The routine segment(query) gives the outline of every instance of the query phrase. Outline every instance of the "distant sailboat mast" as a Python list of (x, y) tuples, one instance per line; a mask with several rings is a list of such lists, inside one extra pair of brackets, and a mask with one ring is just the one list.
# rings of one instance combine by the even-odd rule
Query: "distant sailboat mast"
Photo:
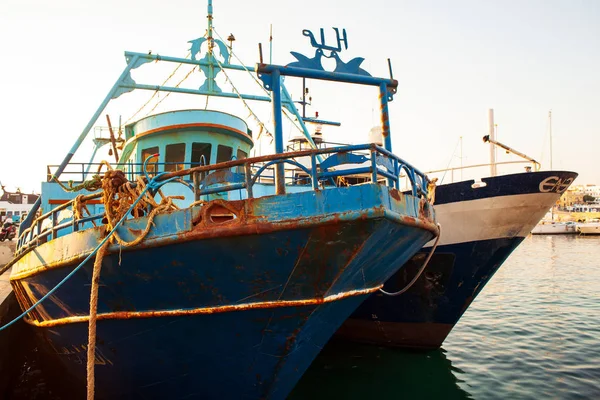
[(552, 142), (552, 111), (550, 110), (548, 114), (549, 124), (549, 129), (550, 149), (550, 170), (553, 170), (552, 159), (553, 159)]
[[(550, 170), (553, 170), (552, 159), (553, 161), (552, 150), (552, 114), (551, 109), (548, 114), (549, 127), (549, 131), (550, 151)], [(551, 218), (553, 222), (554, 220), (554, 212), (555, 204), (553, 204), (551, 210)]]
[[(490, 142), (490, 176), (493, 177), (497, 175), (496, 162), (495, 146)], [(489, 138), (495, 140), (494, 116), (493, 109), (488, 109), (488, 124), (489, 124), (488, 128)]]

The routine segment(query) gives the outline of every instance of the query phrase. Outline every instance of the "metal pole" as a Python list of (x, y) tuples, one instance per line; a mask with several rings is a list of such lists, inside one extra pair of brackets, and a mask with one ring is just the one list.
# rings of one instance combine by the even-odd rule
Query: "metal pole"
[[(207, 33), (207, 37), (210, 41), (212, 38), (212, 33), (213, 33), (212, 29), (213, 9), (212, 4), (212, 0), (208, 0), (207, 11), (208, 29)], [(210, 46), (209, 49), (210, 51)]]
[[(389, 114), (388, 106), (387, 89), (387, 85), (382, 82), (379, 87), (380, 89), (380, 94), (379, 92), (381, 115), (382, 131), (382, 135), (384, 139), (384, 147), (387, 151), (392, 152), (392, 144), (390, 131)], [(390, 178), (387, 179), (387, 184), (389, 187), (393, 187), (393, 180)], [(373, 166), (373, 168), (377, 168), (376, 163)], [(374, 155), (374, 152), (371, 153)]]
[(272, 44), (273, 42), (272, 27), (272, 23), (270, 26), (270, 32), (269, 43), (270, 49), (269, 47), (270, 53), (269, 63), (272, 64), (272, 56), (273, 48)]
[[(303, 120), (294, 104), (291, 96), (287, 90), (285, 84), (281, 84), (282, 94), (285, 102), (290, 106), (285, 108), (292, 112), (296, 118), (305, 137), (311, 148), (318, 149), (311, 136), (306, 125)], [(319, 153), (316, 157), (320, 164), (323, 160), (323, 156)]]
[(380, 101), (381, 118), (382, 130), (382, 135), (384, 139), (384, 147), (387, 151), (392, 152), (392, 145), (390, 132), (389, 113), (388, 106), (387, 89), (387, 85), (382, 82), (379, 87), (380, 89), (379, 97)]
[(302, 100), (302, 118), (304, 118), (306, 117), (305, 113), (306, 107), (306, 80), (304, 77), (302, 80), (303, 86), (303, 90), (302, 88), (303, 93)]
[(110, 137), (111, 144), (114, 154), (116, 163), (120, 162), (119, 161), (118, 152), (117, 150), (115, 138), (110, 119), (109, 115), (107, 113), (106, 117), (108, 125)]
[[(496, 167), (495, 150), (495, 146), (492, 144), (490, 144), (490, 176), (494, 177), (497, 173)], [(489, 137), (493, 140), (495, 140), (494, 117), (493, 109), (488, 109), (488, 125)]]
[(549, 127), (550, 145), (550, 170), (553, 170), (552, 159), (553, 159), (552, 152), (553, 154), (552, 145), (552, 117), (551, 112), (550, 110), (548, 115), (549, 121)]
[[(273, 112), (275, 136), (275, 151), (278, 155), (284, 152), (282, 125), (282, 114), (281, 85), (280, 71), (276, 69), (272, 73), (272, 86)], [(277, 163), (275, 170), (275, 186), (277, 195), (285, 194), (285, 188), (284, 163)]]
[(207, 57), (208, 55), (209, 68), (209, 73), (207, 77), (208, 88), (209, 92), (214, 90), (214, 82), (215, 72), (214, 74), (213, 47), (214, 44), (213, 39), (213, 31), (212, 27), (213, 13), (212, 0), (208, 0), (208, 11), (207, 19), (208, 23), (207, 34), (208, 52)]
[[(302, 130), (309, 144), (313, 149), (317, 149), (317, 147), (313, 140), (307, 127), (299, 113), (297, 109), (294, 105), (291, 96), (287, 90), (285, 84), (281, 84), (281, 89), (283, 97), (285, 102), (288, 103), (289, 107), (285, 107), (292, 112), (297, 119)], [(318, 154), (318, 159), (320, 156)]]
[(461, 177), (461, 182), (463, 179), (463, 138), (464, 137), (460, 136), (460, 157)]

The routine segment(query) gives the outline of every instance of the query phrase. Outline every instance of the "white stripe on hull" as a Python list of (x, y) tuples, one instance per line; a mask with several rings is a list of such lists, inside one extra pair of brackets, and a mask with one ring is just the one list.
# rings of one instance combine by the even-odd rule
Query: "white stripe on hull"
[[(527, 236), (536, 225), (559, 198), (561, 194), (553, 193), (531, 193), (525, 194), (492, 197), (480, 199), (443, 204), (434, 206), (437, 220), (442, 225), (442, 235), (439, 246), (484, 240), (504, 238), (523, 237)], [(430, 247), (434, 241), (430, 241), (425, 247)]]

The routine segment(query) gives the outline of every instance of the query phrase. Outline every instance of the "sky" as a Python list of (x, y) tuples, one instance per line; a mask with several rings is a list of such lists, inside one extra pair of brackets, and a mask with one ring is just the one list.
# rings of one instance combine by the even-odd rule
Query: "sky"
[[(234, 52), (250, 67), (258, 61), (258, 43), (262, 41), (265, 60), (269, 58), (269, 26), (273, 27), (273, 63), (283, 65), (296, 60), (288, 52), (294, 51), (311, 56), (315, 53), (301, 30), (325, 28), (328, 41), (334, 40), (332, 27), (346, 28), (349, 47), (339, 54), (344, 61), (364, 56), (362, 67), (375, 76), (388, 77), (387, 58), (392, 60), (394, 78), (398, 80), (398, 92), (389, 107), (394, 152), (424, 171), (489, 162), (489, 147), (481, 141), (488, 131), (487, 109), (494, 108), (498, 140), (542, 162), (542, 169), (550, 169), (550, 143), (548, 111), (552, 110), (552, 168), (579, 172), (577, 183), (600, 183), (600, 170), (595, 163), (600, 143), (600, 0), (444, 0), (346, 1), (307, 0), (302, 2), (214, 0), (214, 27), (221, 36), (235, 35)], [(184, 57), (190, 48), (187, 41), (202, 36), (206, 28), (206, 1), (182, 1), (132, 0), (76, 1), (0, 0), (0, 78), (2, 82), (0, 96), (0, 181), (10, 189), (39, 192), (48, 164), (59, 164), (125, 67), (124, 50)], [(378, 124), (377, 91), (371, 88), (310, 81), (308, 85), (313, 98), (309, 113), (319, 112), (320, 118), (342, 122), (339, 128), (325, 127), (325, 140), (363, 144), (371, 127)], [(122, 96), (105, 110), (97, 125), (107, 126), (104, 114), (109, 113), (114, 126), (130, 118), (153, 93), (142, 91)], [(132, 73), (137, 83), (160, 84), (176, 66), (149, 64)], [(205, 97), (174, 95), (160, 103), (155, 112), (179, 108), (205, 108)], [(264, 94), (246, 73), (231, 75), (237, 88), (257, 94)], [(211, 101), (208, 108), (222, 107), (245, 118), (248, 114), (239, 100)], [(262, 122), (270, 123), (270, 111), (266, 103), (254, 106)], [(301, 94), (299, 82), (286, 79), (286, 84), (296, 101)], [(182, 86), (196, 89), (203, 80), (196, 72)], [(88, 162), (91, 145), (89, 141), (75, 159)], [(274, 146), (266, 139), (255, 147), (265, 155)], [(299, 134), (289, 124), (283, 131), (286, 138)], [(498, 161), (510, 161), (518, 158), (498, 152)], [(188, 72), (182, 66), (172, 85)], [(156, 99), (137, 118), (144, 116), (156, 104)], [(227, 83), (220, 84), (224, 91), (232, 90)], [(332, 70), (329, 60), (323, 65)]]

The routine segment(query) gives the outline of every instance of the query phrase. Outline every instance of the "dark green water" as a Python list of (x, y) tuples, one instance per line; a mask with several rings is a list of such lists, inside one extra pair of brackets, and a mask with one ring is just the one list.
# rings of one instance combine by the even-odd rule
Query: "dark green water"
[[(424, 353), (418, 353), (369, 346), (335, 342), (328, 345), (314, 363), (291, 395), (289, 399), (363, 399), (379, 396), (383, 398), (430, 399), (600, 399), (600, 237), (550, 236), (534, 236), (526, 239), (501, 268), (471, 306), (445, 342), (442, 350)], [(10, 399), (63, 400), (70, 397), (59, 397), (39, 365), (37, 353), (33, 347), (17, 365), (18, 372)]]

